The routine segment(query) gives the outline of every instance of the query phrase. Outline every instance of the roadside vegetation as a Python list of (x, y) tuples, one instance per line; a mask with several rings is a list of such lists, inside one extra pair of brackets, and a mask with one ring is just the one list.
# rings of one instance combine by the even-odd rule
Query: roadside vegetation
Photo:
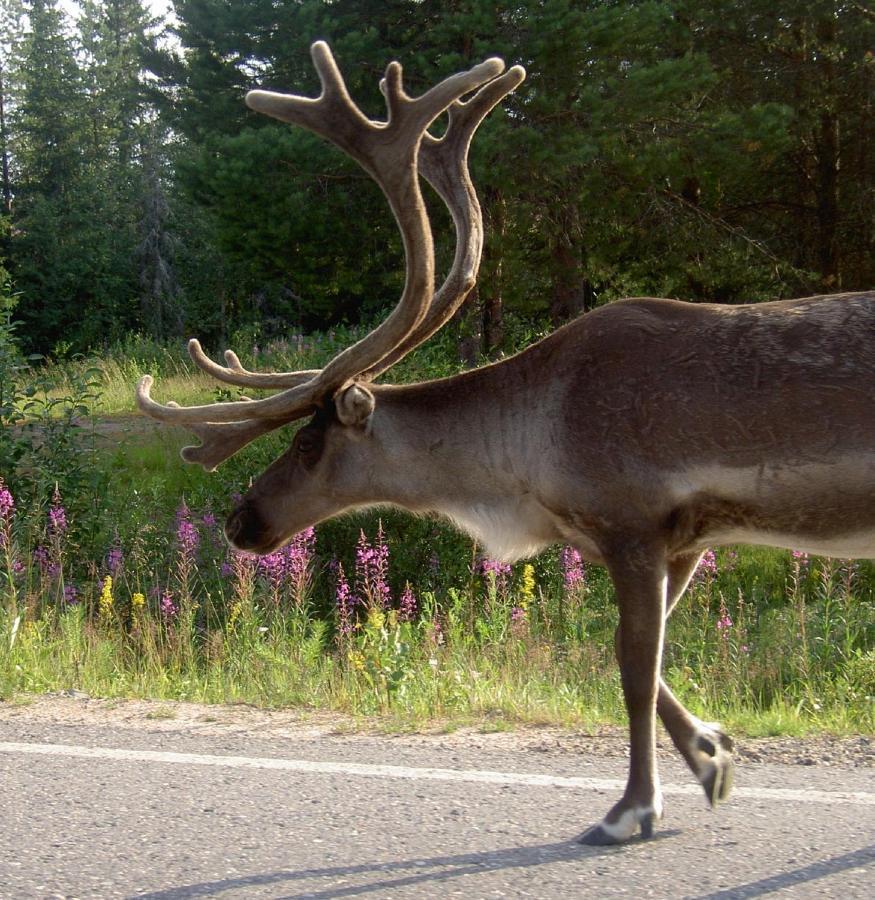
[[(443, 524), (386, 510), (325, 523), (266, 560), (229, 552), (220, 526), (236, 495), (289, 442), (290, 428), (260, 439), (208, 475), (178, 459), (186, 435), (134, 415), (133, 386), (143, 372), (156, 375), (155, 400), (189, 404), (236, 397), (189, 366), (182, 340), (196, 334), (211, 353), (231, 345), (252, 369), (315, 369), (386, 315), (404, 283), (403, 249), (382, 194), (344, 155), (305, 131), (248, 111), (242, 98), (250, 88), (317, 93), (308, 47), (316, 37), (330, 42), (361, 110), (381, 116), (380, 74), (390, 59), (402, 60), (410, 94), (494, 54), (527, 67), (527, 80), (483, 123), (470, 160), (485, 224), (486, 244), (477, 289), (442, 332), (391, 370), (397, 382), (448, 375), (520, 348), (580, 313), (632, 294), (731, 304), (871, 288), (875, 285), (875, 117), (871, 116), (875, 18), (865, 4), (763, 0), (517, 0), (512, 5), (483, 0), (296, 0), (174, 0), (170, 17), (153, 16), (144, 0), (0, 0), (0, 696), (73, 688), (92, 694), (324, 707), (416, 725), (426, 720), (595, 724), (625, 717), (613, 656), (614, 606), (607, 576), (562, 546), (508, 568)], [(872, 563), (819, 559), (764, 549), (732, 548), (707, 556), (668, 628), (665, 674), (689, 709), (747, 732), (875, 731), (875, 570)], [(427, 191), (441, 272), (453, 255), (453, 227), (440, 203)]]
[[(209, 476), (178, 458), (183, 433), (157, 429), (132, 415), (132, 384), (147, 369), (172, 380), (183, 400), (216, 397), (198, 377), (191, 377), (181, 350), (130, 342), (100, 358), (3, 371), (6, 395), (0, 451), (5, 479), (0, 490), (0, 696), (75, 688), (93, 695), (327, 708), (363, 715), (380, 714), (404, 728), (431, 722), (479, 721), (497, 729), (521, 721), (590, 726), (622, 720), (624, 712), (612, 651), (616, 618), (607, 575), (564, 546), (510, 567), (484, 557), (477, 545), (437, 522), (389, 510), (346, 517), (301, 534), (285, 548), (262, 560), (229, 550), (220, 532), (224, 515), (250, 478), (280, 450), (289, 433), (261, 441)], [(664, 670), (673, 687), (692, 710), (750, 733), (875, 731), (875, 568), (871, 563), (825, 559), (759, 548), (730, 548), (707, 554), (669, 626)], [(273, 368), (317, 366), (352, 334), (325, 334), (259, 350)], [(439, 343), (406, 361), (401, 377), (426, 378), (454, 370), (454, 355)]]

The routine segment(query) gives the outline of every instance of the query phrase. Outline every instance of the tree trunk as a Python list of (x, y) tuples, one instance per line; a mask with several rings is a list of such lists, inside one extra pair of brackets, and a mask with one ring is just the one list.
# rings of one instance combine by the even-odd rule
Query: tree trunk
[(578, 261), (571, 248), (560, 239), (554, 246), (552, 254), (553, 268), (553, 285), (550, 309), (551, 320), (555, 327), (560, 325), (581, 312), (584, 306), (583, 285)]
[(505, 204), (500, 192), (490, 192), (486, 232), (490, 236), (492, 249), (487, 249), (485, 256), (486, 277), (480, 280), (484, 287), (480, 290), (482, 351), (487, 357), (502, 344), (504, 338), (502, 280), (503, 271), (502, 260), (502, 248), (506, 222), (505, 213)]
[(5, 109), (5, 84), (2, 60), (0, 62), (0, 166), (2, 166), (2, 213), (7, 216), (11, 215), (12, 203), (12, 192), (9, 168), (8, 145), (8, 136)]
[(817, 24), (817, 35), (821, 50), (821, 60), (818, 67), (823, 91), (823, 107), (820, 112), (817, 136), (816, 200), (818, 228), (818, 263), (823, 288), (830, 291), (839, 290), (841, 286), (841, 266), (839, 234), (840, 218), (839, 190), (840, 148), (839, 117), (837, 113), (836, 80), (834, 57), (836, 34), (836, 26), (834, 17), (820, 19)]

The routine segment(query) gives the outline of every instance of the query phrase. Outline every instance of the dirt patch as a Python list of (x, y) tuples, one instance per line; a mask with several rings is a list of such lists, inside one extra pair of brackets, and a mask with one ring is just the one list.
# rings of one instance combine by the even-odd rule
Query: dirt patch
[[(377, 718), (360, 719), (333, 712), (286, 709), (271, 710), (242, 705), (211, 705), (166, 701), (95, 699), (76, 691), (28, 697), (11, 702), (0, 702), (0, 723), (14, 721), (44, 724), (108, 726), (173, 733), (216, 735), (233, 733), (272, 737), (316, 738), (325, 735), (368, 736), (393, 733), (393, 740), (412, 746), (437, 743), (474, 749), (515, 750), (546, 753), (557, 752), (616, 757), (627, 756), (627, 733), (624, 727), (605, 726), (592, 733), (554, 727), (521, 726), (511, 731), (490, 731), (490, 723), (451, 729), (443, 722), (416, 733), (397, 733), (397, 724)], [(808, 766), (875, 767), (875, 738), (863, 735), (846, 737), (820, 735), (803, 737), (737, 738), (734, 757), (748, 765), (761, 763)], [(667, 753), (675, 753), (666, 735), (660, 735), (660, 748)]]

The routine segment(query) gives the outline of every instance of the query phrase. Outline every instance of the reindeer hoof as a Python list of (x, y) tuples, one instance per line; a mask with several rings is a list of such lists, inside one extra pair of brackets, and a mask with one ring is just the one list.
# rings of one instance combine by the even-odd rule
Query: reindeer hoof
[(699, 751), (710, 757), (708, 764), (701, 776), (700, 781), (705, 791), (709, 803), (713, 808), (720, 802), (728, 798), (733, 782), (734, 765), (731, 754), (733, 744), (731, 739), (720, 731), (714, 731), (713, 735), (717, 743), (706, 737), (700, 736), (697, 743)]
[(593, 825), (577, 838), (577, 842), (583, 845), (592, 846), (609, 846), (624, 843), (627, 839), (615, 837), (608, 833), (601, 824)]
[[(616, 825), (608, 825), (604, 821), (587, 829), (576, 841), (581, 844), (591, 846), (606, 846), (623, 844), (627, 842), (633, 837), (635, 829), (634, 824), (630, 829), (623, 819), (634, 814), (631, 810), (626, 812)], [(636, 822), (641, 830), (641, 838), (645, 840), (653, 837), (655, 824), (658, 820), (658, 816), (654, 812), (650, 811), (640, 815)]]

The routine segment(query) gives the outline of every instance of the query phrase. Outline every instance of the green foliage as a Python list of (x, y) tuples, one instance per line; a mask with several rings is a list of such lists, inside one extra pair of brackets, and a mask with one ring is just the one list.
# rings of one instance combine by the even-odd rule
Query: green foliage
[[(180, 378), (186, 369), (181, 348), (170, 351), (145, 338), (130, 338), (103, 359), (99, 377), (80, 359), (21, 370), (29, 407), (19, 427), (26, 451), (13, 472), (2, 472), (17, 501), (12, 517), (0, 524), (0, 646), (0, 694), (74, 687), (96, 694), (328, 707), (415, 722), (434, 717), (486, 717), (499, 725), (513, 720), (588, 723), (623, 720), (623, 704), (613, 658), (613, 634), (618, 620), (605, 570), (588, 566), (570, 578), (568, 557), (556, 548), (512, 568), (485, 564), (478, 546), (441, 522), (389, 510), (351, 515), (319, 525), (305, 568), (278, 557), (267, 565), (229, 551), (218, 525), (253, 472), (267, 465), (289, 440), (282, 433), (257, 442), (225, 465), (221, 479), (185, 465), (177, 455), (183, 435), (127, 419), (102, 423), (96, 432), (74, 424), (102, 390), (114, 391), (110, 377), (130, 382), (143, 367), (160, 367), (167, 378)], [(669, 623), (664, 666), (671, 685), (693, 710), (757, 732), (819, 728), (866, 731), (872, 730), (872, 646), (875, 641), (875, 569), (870, 564), (805, 558), (760, 548), (724, 550), (700, 571)], [(356, 336), (347, 332), (259, 345), (258, 355), (271, 368), (317, 367)], [(446, 359), (423, 347), (404, 362), (403, 376), (418, 379), (452, 369), (452, 348), (445, 344)], [(337, 601), (340, 565), (357, 602), (343, 620)], [(361, 549), (386, 548), (382, 569), (363, 566)], [(63, 532), (51, 524), (59, 502), (67, 513)], [(400, 598), (410, 587), (415, 607)]]
[(25, 398), (21, 384), (22, 373), (26, 366), (21, 354), (16, 335), (17, 324), (11, 320), (17, 299), (12, 293), (8, 274), (0, 263), (0, 474), (13, 472), (21, 457), (27, 452), (28, 444), (19, 431), (24, 415), (22, 408)]
[[(388, 59), (401, 58), (411, 93), (496, 52), (527, 67), (529, 79), (484, 122), (471, 154), (486, 223), (487, 242), (478, 290), (455, 337), (488, 353), (504, 346), (505, 314), (553, 323), (624, 294), (659, 294), (701, 300), (748, 302), (807, 292), (870, 288), (875, 277), (871, 212), (875, 182), (871, 105), (873, 19), (859, 4), (688, 0), (525, 0), (512, 4), (470, 0), (305, 0), (291, 4), (186, 0), (176, 3), (176, 42), (161, 41), (162, 24), (150, 18), (141, 0), (82, 0), (75, 31), (52, 0), (4, 5), (9, 59), (3, 70), (14, 221), (8, 260), (24, 302), (17, 309), (23, 348), (44, 353), (100, 347), (134, 329), (164, 340), (192, 331), (217, 341), (242, 328), (260, 329), (261, 338), (375, 320), (395, 301), (404, 279), (400, 243), (386, 203), (368, 177), (323, 140), (248, 112), (242, 96), (256, 85), (314, 96), (319, 90), (307, 48), (316, 36), (331, 42), (354, 98), (369, 116), (384, 115), (378, 77)], [(430, 194), (440, 263), (446, 266), (452, 245), (449, 217)]]

